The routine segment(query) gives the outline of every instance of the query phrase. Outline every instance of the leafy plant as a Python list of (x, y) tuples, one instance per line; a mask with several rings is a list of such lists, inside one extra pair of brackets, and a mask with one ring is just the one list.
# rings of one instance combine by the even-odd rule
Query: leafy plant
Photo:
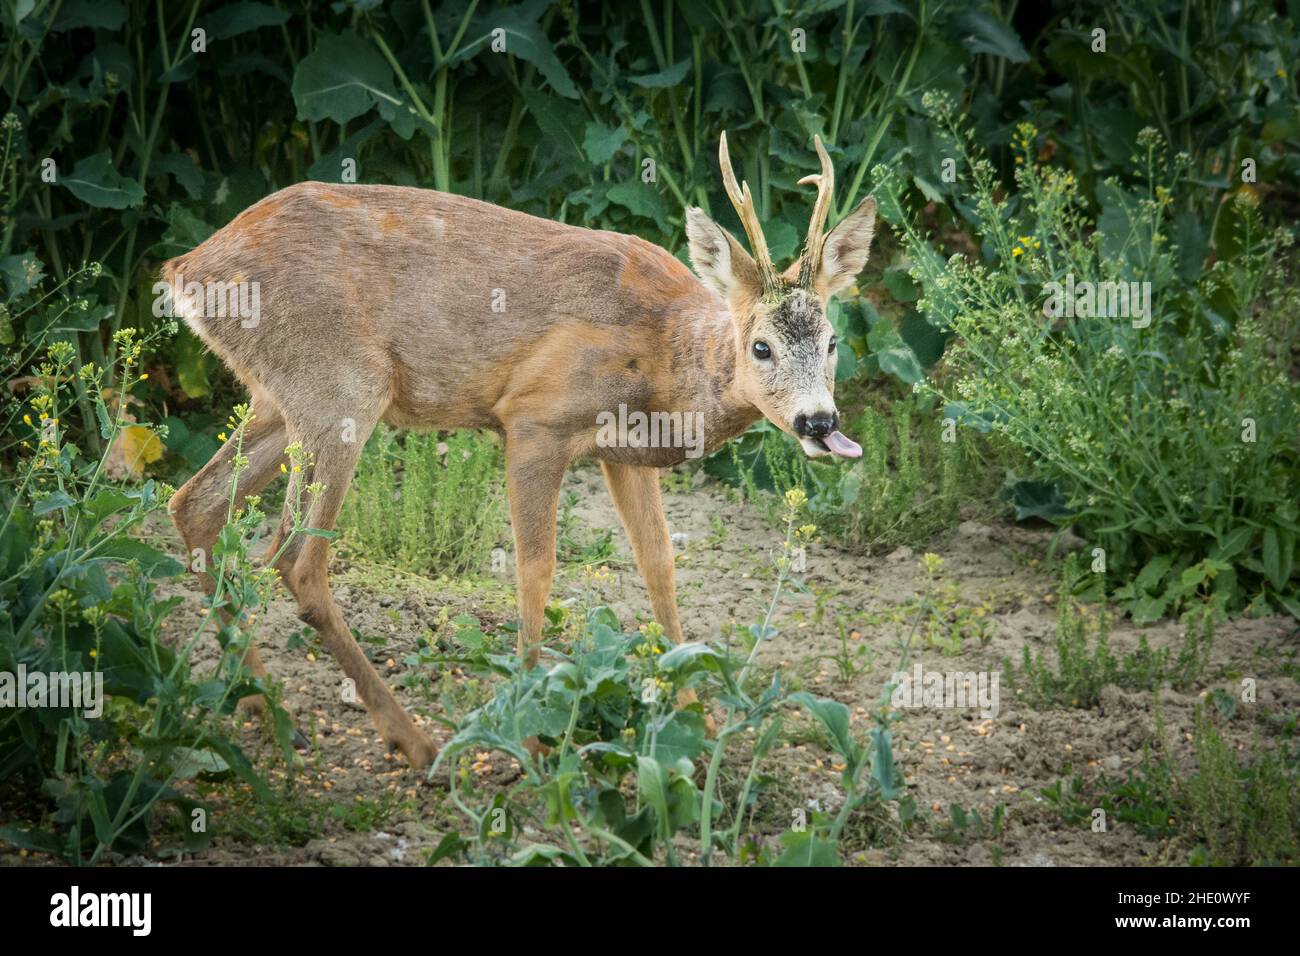
[[(785, 834), (778, 865), (827, 865), (837, 863), (837, 841), (851, 813), (865, 804), (893, 800), (902, 796), (884, 707), (866, 742), (851, 733), (848, 707), (838, 702), (789, 691), (778, 673), (760, 690), (749, 689), (757, 649), (774, 634), (770, 618), (788, 573), (802, 499), (793, 491), (788, 500), (787, 530), (772, 600), (763, 620), (751, 628), (752, 643), (743, 660), (705, 643), (670, 644), (656, 623), (635, 634), (622, 633), (608, 608), (591, 610), (584, 629), (566, 650), (548, 648), (554, 664), (525, 670), (514, 655), (486, 655), (486, 663), (503, 678), (490, 702), (456, 722), (457, 731), (430, 773), (446, 768), (453, 802), (471, 823), (472, 836), (447, 835), (432, 854), (433, 859), (461, 853), (479, 861), (523, 865), (680, 864), (680, 837), (697, 834), (700, 861), (707, 865), (717, 851), (736, 861), (747, 844), (743, 830), (758, 768), (780, 736), (785, 705), (804, 707), (825, 729), (828, 744), (843, 763), (844, 800), (834, 818), (814, 815), (811, 825)], [(518, 783), (489, 797), (476, 789), (475, 778), (494, 752), (514, 761), (523, 773)], [(718, 794), (719, 770), (732, 742), (748, 740), (747, 768), (733, 797), (724, 802)], [(694, 695), (707, 687), (716, 688), (722, 706), (712, 740), (705, 709)], [(549, 843), (520, 836), (525, 824), (550, 837)], [(704, 766), (703, 785), (697, 783), (697, 760)]]
[[(11, 691), (26, 673), (81, 694), (46, 696), (0, 708), (0, 781), (23, 781), (40, 798), (31, 805), (35, 826), (0, 826), (0, 839), (80, 863), (101, 861), (106, 853), (139, 851), (149, 842), (151, 817), (165, 804), (179, 811), (182, 843), (190, 851), (207, 844), (206, 809), (179, 787), (196, 775), (236, 774), (265, 800), (273, 795), (230, 734), (226, 719), (243, 696), (272, 694), (269, 709), (283, 753), (288, 757), (292, 728), (270, 690), (243, 668), (255, 612), (266, 603), (275, 579), (250, 567), (246, 553), (263, 520), (254, 500), (238, 511), (233, 483), (226, 525), (210, 557), (216, 587), (207, 612), (191, 637), (174, 646), (162, 640), (162, 628), (181, 598), (158, 596), (158, 582), (184, 572), (184, 566), (139, 537), (146, 521), (165, 506), (171, 490), (150, 480), (136, 486), (116, 484), (108, 475), (110, 459), (127, 430), (150, 428), (127, 420), (124, 402), (109, 413), (108, 379), (126, 387), (140, 380), (139, 363), (148, 341), (123, 328), (115, 338), (118, 367), (113, 377), (91, 363), (77, 365), (73, 346), (56, 341), (38, 368), (27, 404), (10, 409), (3, 433), (20, 447), (17, 470), (0, 483), (0, 665)], [(73, 398), (70, 382), (79, 381), (100, 422), (104, 452), (89, 459), (61, 428), (62, 415)], [(200, 637), (212, 635), (224, 650), (213, 671), (194, 674), (189, 658)], [(248, 417), (243, 413), (230, 423), (239, 442)], [(41, 300), (29, 308), (56, 312), (60, 305)], [(297, 521), (290, 538), (304, 531)]]
[(505, 506), (500, 447), (495, 441), (472, 432), (458, 432), (443, 438), (430, 434), (411, 433), (400, 436), (383, 425), (367, 443), (338, 522), (344, 543), (353, 553), (371, 561), (390, 563), (412, 572), (452, 575), (488, 570), (490, 553), (505, 528)]
[(1003, 660), (1004, 680), (1035, 707), (1067, 706), (1086, 709), (1097, 705), (1103, 688), (1109, 685), (1154, 691), (1167, 683), (1180, 690), (1196, 686), (1208, 668), (1214, 640), (1215, 611), (1207, 606), (1185, 612), (1181, 623), (1184, 629), (1183, 642), (1176, 652), (1168, 646), (1153, 650), (1144, 635), (1140, 635), (1137, 649), (1127, 655), (1115, 656), (1109, 645), (1110, 621), (1106, 610), (1076, 602), (1073, 591), (1078, 556), (1071, 554), (1064, 563), (1058, 597), (1054, 669), (1046, 662), (1044, 653), (1035, 654), (1026, 644), (1019, 669), (1008, 659)]
[[(1110, 577), (1137, 618), (1148, 621), (1210, 596), (1223, 607), (1282, 608), (1298, 613), (1294, 560), (1298, 511), (1284, 490), (1300, 468), (1293, 427), (1300, 405), (1300, 385), (1290, 375), (1289, 328), (1300, 290), (1286, 275), (1290, 233), (1263, 230), (1249, 197), (1233, 202), (1240, 247), (1203, 270), (1199, 254), (1187, 261), (1174, 210), (1178, 192), (1189, 188), (1186, 155), (1167, 159), (1159, 133), (1147, 129), (1139, 139), (1134, 186), (1113, 177), (1098, 187), (1101, 216), (1091, 220), (1073, 174), (1039, 158), (1039, 131), (1023, 123), (1015, 135), (1017, 194), (1004, 196), (993, 168), (972, 146), (946, 99), (935, 95), (926, 101), (951, 136), (968, 183), (964, 201), (974, 212), (985, 261), (956, 256), (945, 261), (904, 216), (901, 221), (914, 276), (926, 289), (920, 306), (935, 324), (957, 332), (948, 378), (919, 386), (947, 401), (949, 414), (974, 428), (993, 431), (1024, 451), (1035, 478), (1059, 487), (1068, 511), (1047, 517), (1076, 526), (1098, 548)], [(887, 204), (898, 206), (897, 181), (882, 171)], [(1127, 307), (1116, 298), (1118, 291), (1134, 292)]]

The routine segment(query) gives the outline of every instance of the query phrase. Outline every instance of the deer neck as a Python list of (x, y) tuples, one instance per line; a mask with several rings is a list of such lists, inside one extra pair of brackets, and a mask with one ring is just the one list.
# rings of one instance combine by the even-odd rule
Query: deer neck
[(722, 298), (701, 286), (701, 296), (690, 304), (674, 312), (665, 324), (665, 352), (673, 357), (668, 386), (661, 398), (666, 406), (686, 412), (698, 412), (702, 418), (706, 453), (712, 452), (728, 440), (742, 433), (761, 416), (760, 411), (740, 393), (735, 376), (735, 333), (734, 322)]

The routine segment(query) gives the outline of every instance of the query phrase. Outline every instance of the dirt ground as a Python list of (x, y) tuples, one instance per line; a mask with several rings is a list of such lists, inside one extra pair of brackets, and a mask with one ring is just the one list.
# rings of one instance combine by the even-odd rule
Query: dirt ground
[[(976, 708), (911, 708), (894, 728), (894, 752), (918, 809), (914, 826), (848, 853), (848, 862), (884, 865), (1105, 865), (1186, 863), (1187, 846), (1144, 838), (1130, 825), (1113, 821), (1102, 834), (1083, 823), (1068, 826), (1040, 792), (1077, 773), (1087, 788), (1103, 776), (1122, 779), (1139, 765), (1157, 730), (1152, 695), (1107, 687), (1096, 709), (1033, 710), (1003, 684), (997, 717), (982, 717)], [(198, 785), (215, 812), (212, 847), (185, 861), (195, 865), (242, 864), (421, 865), (426, 851), (461, 821), (444, 792), (386, 752), (363, 708), (340, 701), (341, 670), (320, 647), (290, 639), (302, 629), (288, 597), (270, 607), (261, 633), (263, 658), (313, 747), (293, 777), (302, 819), (265, 821), (253, 798), (236, 783)], [(785, 593), (772, 620), (780, 633), (760, 651), (760, 667), (779, 668), (794, 684), (847, 703), (863, 733), (871, 710), (899, 659), (903, 627), (879, 621), (881, 612), (913, 600), (924, 582), (918, 549), (862, 557), (819, 542), (807, 549), (806, 591)], [(1018, 662), (1026, 644), (1054, 661), (1056, 575), (1043, 566), (1050, 532), (968, 520), (924, 548), (944, 558), (943, 579), (960, 585), (961, 603), (987, 608), (988, 641), (967, 640), (954, 655), (924, 646), (912, 655), (927, 671), (1000, 672), (1004, 657)], [(696, 480), (696, 487), (665, 491), (665, 506), (678, 549), (678, 599), (687, 639), (716, 640), (729, 622), (744, 627), (760, 619), (773, 590), (768, 568), (782, 537), (756, 504), (737, 502), (720, 483)], [(513, 616), (513, 569), (474, 581), (435, 581), (349, 562), (345, 554), (334, 561), (334, 594), (378, 668), (437, 742), (452, 732), (431, 718), (441, 709), (431, 692), (400, 685), (418, 637), (462, 613), (500, 624)], [(1243, 676), (1257, 679), (1258, 712), (1293, 712), (1300, 707), (1300, 688), (1293, 677), (1294, 623), (1275, 617), (1220, 624), (1204, 686), (1184, 694), (1165, 688), (1160, 705), (1166, 743), (1180, 761), (1192, 761), (1193, 708), (1216, 686), (1235, 693)], [(560, 565), (552, 600), (610, 604), (626, 628), (649, 619), (648, 601), (597, 468), (584, 466), (568, 477), (581, 534), (613, 528), (616, 553), (608, 575), (595, 579), (575, 563)], [(806, 742), (786, 744), (770, 758), (775, 784), (762, 797), (766, 819), (786, 821), (800, 804), (836, 805), (839, 773), (811, 733)], [(955, 835), (945, 826), (952, 803), (989, 821), (1000, 803), (1007, 814), (1003, 832)], [(199, 590), (188, 579), (171, 585), (186, 598), (173, 623), (178, 633), (188, 633), (201, 612)], [(1179, 625), (1168, 622), (1143, 630), (1152, 647), (1181, 644)], [(1225, 738), (1240, 747), (1249, 743), (1255, 720), (1249, 713), (1226, 725)], [(252, 723), (243, 724), (243, 744), (256, 762), (272, 748)], [(844, 626), (857, 672), (846, 678), (834, 661)], [(1111, 633), (1116, 653), (1133, 649), (1139, 632), (1125, 621)], [(475, 772), (508, 780), (510, 770), (486, 758)], [(215, 661), (215, 642), (207, 642), (197, 660)], [(277, 784), (287, 785), (284, 771), (271, 772)]]

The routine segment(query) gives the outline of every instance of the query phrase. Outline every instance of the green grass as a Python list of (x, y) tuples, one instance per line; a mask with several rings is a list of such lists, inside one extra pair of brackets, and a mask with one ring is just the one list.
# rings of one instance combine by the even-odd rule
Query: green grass
[(1102, 689), (1109, 685), (1133, 689), (1154, 691), (1167, 684), (1181, 690), (1196, 686), (1208, 669), (1214, 639), (1215, 615), (1208, 606), (1183, 614), (1184, 641), (1177, 650), (1170, 647), (1151, 648), (1144, 634), (1139, 637), (1138, 647), (1130, 654), (1116, 655), (1110, 647), (1110, 615), (1104, 608), (1078, 603), (1071, 592), (1078, 562), (1073, 554), (1064, 563), (1058, 601), (1054, 667), (1043, 652), (1035, 653), (1026, 645), (1018, 668), (1009, 658), (1003, 661), (1004, 680), (1019, 698), (1038, 708), (1062, 707), (1091, 708), (1099, 702)]
[(391, 565), (404, 570), (432, 576), (490, 572), (492, 550), (502, 539), (506, 524), (506, 507), (500, 445), (489, 436), (471, 432), (456, 433), (443, 438), (433, 434), (409, 433), (401, 436), (383, 426), (367, 443), (337, 525), (349, 554), (367, 562)]

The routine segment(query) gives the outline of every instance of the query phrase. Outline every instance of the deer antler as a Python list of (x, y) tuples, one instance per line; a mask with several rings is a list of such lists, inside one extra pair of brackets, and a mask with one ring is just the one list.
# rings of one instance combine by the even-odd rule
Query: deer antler
[(728, 150), (725, 130), (721, 135), (719, 149), (719, 160), (724, 187), (747, 235), (761, 276), (764, 294), (779, 291), (782, 285), (771, 259), (747, 182), (737, 183)]
[(817, 184), (818, 194), (808, 228), (807, 237), (802, 255), (797, 285), (802, 289), (811, 290), (820, 266), (824, 242), (823, 232), (830, 209), (834, 186), (834, 172), (831, 160), (825, 149), (819, 135), (814, 135), (814, 141), (822, 171), (799, 179), (799, 185)]

